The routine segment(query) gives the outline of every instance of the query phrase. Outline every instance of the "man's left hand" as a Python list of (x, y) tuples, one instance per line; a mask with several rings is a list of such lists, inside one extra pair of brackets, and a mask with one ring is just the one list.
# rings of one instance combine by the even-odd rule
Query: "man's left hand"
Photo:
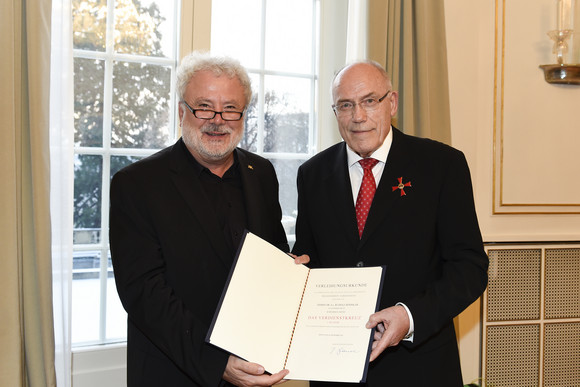
[(374, 335), (374, 340), (372, 346), (372, 350), (369, 361), (375, 360), (386, 348), (398, 345), (408, 333), (410, 325), (408, 314), (403, 306), (397, 305), (382, 310), (371, 315), (366, 325), (367, 328), (377, 328)]

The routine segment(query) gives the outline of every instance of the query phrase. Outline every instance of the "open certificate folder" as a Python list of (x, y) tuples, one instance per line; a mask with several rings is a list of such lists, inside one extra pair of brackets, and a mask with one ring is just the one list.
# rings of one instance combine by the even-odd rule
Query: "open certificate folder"
[(364, 328), (369, 316), (377, 310), (383, 276), (383, 267), (312, 269), (294, 263), (292, 258), (272, 245), (251, 233), (247, 233), (244, 240), (207, 337), (208, 342), (248, 361), (260, 364), (270, 373), (275, 373), (283, 369), (289, 369), (288, 379), (348, 382), (362, 382), (366, 380), (370, 350), (372, 342), (372, 330)]

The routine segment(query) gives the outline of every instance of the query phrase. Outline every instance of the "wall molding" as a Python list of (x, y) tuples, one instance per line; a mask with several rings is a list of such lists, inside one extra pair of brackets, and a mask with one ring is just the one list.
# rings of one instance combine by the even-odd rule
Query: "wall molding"
[(549, 21), (555, 20), (556, 7), (550, 1), (528, 3), (524, 6), (535, 8), (530, 11), (534, 20), (524, 20), (518, 11), (521, 0), (495, 0), (494, 99), (493, 132), (493, 214), (580, 214), (580, 185), (575, 177), (580, 163), (577, 120), (574, 116), (573, 100), (580, 100), (580, 87), (576, 86), (547, 84), (539, 67), (540, 63), (555, 60), (551, 51), (551, 42), (546, 33), (552, 27)]

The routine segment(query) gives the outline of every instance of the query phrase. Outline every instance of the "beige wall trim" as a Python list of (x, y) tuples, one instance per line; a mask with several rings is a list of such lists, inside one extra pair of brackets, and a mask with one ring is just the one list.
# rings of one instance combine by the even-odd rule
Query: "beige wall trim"
[(180, 58), (194, 50), (210, 51), (211, 41), (211, 0), (182, 0), (181, 9), (181, 25)]
[[(493, 149), (493, 214), (580, 214), (580, 183), (575, 178), (580, 160), (577, 150), (577, 120), (574, 116), (573, 102), (580, 99), (580, 88), (576, 86), (556, 86), (545, 83), (539, 66), (542, 61), (556, 61), (551, 52), (551, 43), (542, 27), (551, 23), (543, 22), (545, 11), (554, 8), (548, 0), (535, 4), (530, 11), (531, 20), (523, 21), (514, 8), (517, 2), (506, 0), (495, 0), (495, 29)], [(526, 96), (521, 95), (524, 89)]]

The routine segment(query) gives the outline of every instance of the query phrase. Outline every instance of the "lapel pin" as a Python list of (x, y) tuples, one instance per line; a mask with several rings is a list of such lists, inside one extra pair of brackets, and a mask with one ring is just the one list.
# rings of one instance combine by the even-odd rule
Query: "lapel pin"
[(398, 179), (398, 185), (394, 186), (392, 186), (392, 191), (394, 191), (398, 189), (400, 190), (400, 196), (405, 196), (406, 194), (404, 190), (405, 187), (411, 187), (411, 183), (409, 180), (407, 183), (403, 183), (403, 179), (404, 178), (400, 177)]
[(253, 170), (253, 166), (251, 165), (246, 166), (249, 168), (247, 169)]

